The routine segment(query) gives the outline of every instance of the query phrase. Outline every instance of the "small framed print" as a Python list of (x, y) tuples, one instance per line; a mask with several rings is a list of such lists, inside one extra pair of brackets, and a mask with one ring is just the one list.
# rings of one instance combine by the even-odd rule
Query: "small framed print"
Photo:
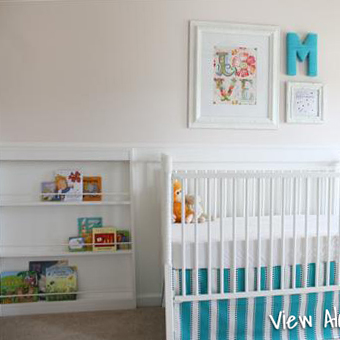
[(287, 94), (286, 98), (287, 104), (286, 119), (287, 123), (320, 124), (324, 122), (324, 88), (323, 84), (317, 83), (309, 83), (287, 82)]

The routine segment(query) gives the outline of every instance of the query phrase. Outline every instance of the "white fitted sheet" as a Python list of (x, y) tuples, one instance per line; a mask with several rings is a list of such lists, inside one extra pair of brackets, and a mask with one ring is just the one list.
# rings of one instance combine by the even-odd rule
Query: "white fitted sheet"
[[(245, 219), (242, 217), (236, 217), (236, 263), (237, 267), (246, 267), (246, 246)], [(213, 268), (220, 268), (221, 264), (221, 247), (220, 218), (210, 223), (212, 243), (211, 244), (211, 264)], [(258, 251), (259, 247), (258, 234), (258, 217), (249, 217), (249, 253), (248, 257), (249, 265), (253, 267), (258, 265)], [(270, 265), (270, 225), (268, 216), (262, 216), (260, 220), (261, 239), (260, 243), (261, 247), (261, 266), (266, 266)], [(223, 266), (227, 268), (231, 267), (233, 260), (233, 243), (232, 238), (233, 222), (232, 218), (223, 218), (224, 237), (224, 243)], [(199, 268), (207, 268), (209, 263), (208, 250), (208, 222), (197, 224), (198, 228), (199, 250), (198, 264)], [(285, 230), (285, 265), (292, 265), (294, 261), (294, 229), (293, 216), (285, 216), (284, 228)], [(305, 264), (305, 226), (306, 220), (304, 215), (298, 215), (296, 218), (296, 263)], [(173, 224), (172, 229), (172, 250), (173, 266), (176, 270), (182, 268), (182, 224)], [(281, 216), (273, 216), (273, 266), (282, 265), (282, 250)], [(311, 215), (307, 218), (308, 224), (308, 252), (307, 259), (309, 263), (314, 263), (317, 259), (317, 216)], [(186, 268), (195, 268), (195, 224), (189, 224), (184, 226), (186, 244), (185, 248)], [(340, 247), (339, 240), (339, 215), (332, 215), (330, 221), (330, 260), (333, 261), (339, 258)], [(326, 215), (320, 215), (320, 261), (327, 261), (328, 257), (328, 219)]]

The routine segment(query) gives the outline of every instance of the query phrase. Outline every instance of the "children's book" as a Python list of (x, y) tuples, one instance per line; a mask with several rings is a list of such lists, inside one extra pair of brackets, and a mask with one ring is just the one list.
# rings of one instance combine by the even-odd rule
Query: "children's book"
[(55, 196), (56, 190), (56, 186), (55, 182), (42, 182), (41, 185), (41, 199), (44, 201), (54, 201), (58, 200), (56, 194)]
[[(30, 261), (29, 264), (29, 270), (37, 273), (38, 280), (39, 294), (45, 294), (46, 292), (46, 272), (47, 268), (49, 268), (53, 266), (67, 266), (68, 264), (68, 260), (62, 260), (58, 261)], [(39, 299), (42, 300), (46, 300), (46, 299), (45, 295), (40, 295)]]
[(84, 175), (83, 180), (83, 200), (86, 201), (101, 201), (102, 199), (102, 195), (97, 195), (95, 194), (100, 194), (102, 191), (102, 178), (98, 176), (94, 177), (85, 177)]
[[(91, 244), (92, 242), (92, 232), (93, 228), (101, 228), (102, 226), (102, 218), (100, 217), (95, 217), (85, 218), (81, 217), (83, 218), (78, 218), (78, 236), (83, 238), (85, 242), (85, 244)], [(86, 245), (86, 250), (91, 251), (92, 249), (92, 245), (88, 245), (87, 247)]]
[(56, 190), (57, 194), (56, 196), (58, 200), (65, 201), (82, 201), (83, 197), (82, 193), (83, 191), (83, 175), (77, 170), (60, 170), (56, 172), (55, 179)]
[(131, 245), (129, 244), (123, 244), (126, 243), (131, 242), (130, 239), (130, 231), (128, 230), (117, 230), (117, 250), (126, 250), (131, 249)]
[(86, 251), (85, 242), (83, 237), (78, 237), (78, 236), (76, 237), (69, 237), (69, 251), (71, 252), (75, 252)]
[(5, 272), (1, 273), (0, 286), (0, 295), (5, 296), (17, 295), (19, 296), (1, 298), (0, 301), (3, 304), (19, 303), (30, 302), (35, 302), (39, 300), (38, 295), (34, 296), (24, 296), (31, 294), (38, 294), (38, 280), (37, 273), (33, 271), (12, 271), (10, 272)]
[(46, 294), (54, 294), (46, 296), (46, 301), (55, 301), (76, 300), (76, 294), (70, 294), (77, 292), (78, 288), (77, 277), (77, 267), (73, 266), (53, 266), (46, 269)]
[(114, 228), (108, 227), (104, 227), (106, 228), (94, 228), (93, 231), (93, 251), (114, 251), (117, 249), (116, 244), (116, 231)]

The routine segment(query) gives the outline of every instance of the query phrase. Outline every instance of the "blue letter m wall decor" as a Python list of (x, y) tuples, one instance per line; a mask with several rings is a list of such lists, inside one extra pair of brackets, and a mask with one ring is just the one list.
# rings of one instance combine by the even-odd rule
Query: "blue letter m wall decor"
[(296, 75), (296, 56), (302, 63), (308, 56), (308, 70), (307, 72), (308, 76), (317, 76), (317, 34), (309, 33), (302, 44), (300, 40), (296, 33), (287, 33), (287, 74), (292, 76)]

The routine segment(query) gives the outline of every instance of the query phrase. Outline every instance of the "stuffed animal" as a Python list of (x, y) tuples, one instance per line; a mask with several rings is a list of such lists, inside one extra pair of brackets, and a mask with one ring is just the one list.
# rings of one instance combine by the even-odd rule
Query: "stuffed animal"
[[(176, 180), (173, 185), (173, 222), (176, 223), (181, 223), (182, 221), (182, 189), (181, 184), (180, 182)], [(193, 219), (194, 215), (194, 213), (184, 201), (185, 207), (185, 222), (187, 223), (191, 223)]]
[[(199, 223), (203, 223), (206, 221), (207, 217), (204, 213), (203, 208), (201, 204), (201, 200), (200, 196), (197, 196), (197, 222)], [(194, 211), (193, 223), (196, 219), (195, 210), (196, 207), (195, 206), (195, 196), (193, 195), (186, 195), (186, 203), (191, 210)]]

